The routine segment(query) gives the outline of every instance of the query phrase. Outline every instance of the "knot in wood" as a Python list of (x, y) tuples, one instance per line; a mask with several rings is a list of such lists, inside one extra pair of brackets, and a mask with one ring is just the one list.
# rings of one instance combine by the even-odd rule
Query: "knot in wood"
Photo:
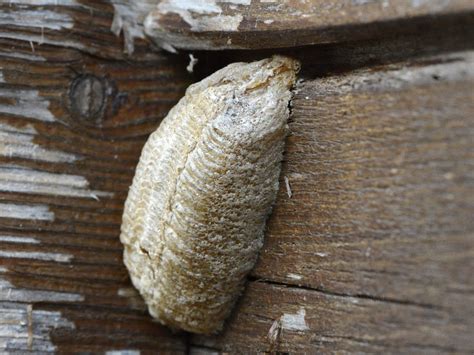
[(104, 115), (107, 97), (107, 85), (103, 80), (93, 75), (86, 74), (78, 76), (74, 79), (70, 87), (69, 97), (70, 103), (70, 108), (73, 115), (78, 118), (95, 124), (100, 126)]

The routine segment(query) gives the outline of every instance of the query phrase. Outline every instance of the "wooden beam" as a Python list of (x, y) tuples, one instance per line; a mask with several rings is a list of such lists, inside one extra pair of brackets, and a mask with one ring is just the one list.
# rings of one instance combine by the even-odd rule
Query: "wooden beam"
[[(458, 14), (465, 16), (470, 13), (472, 23), (473, 2), (469, 0), (397, 1), (355, 1), (347, 0), (327, 1), (323, 0), (305, 1), (260, 1), (256, 0), (236, 1), (208, 1), (175, 3), (171, 0), (158, 1), (152, 12), (145, 14), (150, 8), (132, 9), (128, 12), (140, 12), (144, 22), (144, 30), (159, 46), (174, 52), (174, 48), (190, 50), (243, 49), (281, 48), (326, 43), (331, 43), (390, 36), (395, 34), (424, 31), (437, 21)], [(124, 5), (130, 8), (133, 2)]]
[(246, 293), (223, 335), (215, 337), (193, 337), (193, 343), (229, 351), (334, 352), (473, 352), (474, 344), (470, 331), (473, 327), (474, 278), (471, 271), (474, 266), (474, 226), (472, 211), (474, 207), (473, 150), (474, 118), (474, 52), (460, 52), (312, 79), (306, 77), (296, 89), (285, 164), (280, 183), (280, 195), (268, 227), (266, 242)]

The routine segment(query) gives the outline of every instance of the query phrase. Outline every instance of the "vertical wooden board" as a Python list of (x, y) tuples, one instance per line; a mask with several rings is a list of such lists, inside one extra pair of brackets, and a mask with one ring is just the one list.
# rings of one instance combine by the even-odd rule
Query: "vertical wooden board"
[[(403, 353), (472, 352), (474, 348), (472, 337), (474, 300), (473, 256), (474, 252), (474, 224), (472, 216), (474, 205), (473, 147), (474, 121), (474, 70), (472, 52), (459, 52), (313, 79), (303, 78), (296, 89), (286, 155), (278, 201), (269, 223), (266, 242), (246, 293), (222, 337), (206, 338), (194, 336), (193, 343), (233, 351), (252, 351), (315, 352), (350, 351)], [(278, 342), (270, 340), (268, 332), (278, 337)]]

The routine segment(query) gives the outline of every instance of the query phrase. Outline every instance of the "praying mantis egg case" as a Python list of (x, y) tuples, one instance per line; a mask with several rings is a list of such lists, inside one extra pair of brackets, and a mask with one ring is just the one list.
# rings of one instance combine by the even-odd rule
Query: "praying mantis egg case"
[(120, 239), (124, 246), (124, 262), (129, 271), (133, 283), (146, 301), (150, 314), (163, 324), (195, 333), (210, 334), (221, 330), (224, 322), (244, 287), (246, 275), (253, 267), (263, 243), (264, 227), (276, 197), (285, 138), (288, 131), (289, 102), (299, 63), (295, 60), (280, 55), (256, 62), (231, 64), (188, 88), (184, 97), (170, 111), (159, 127), (149, 138), (143, 149), (125, 205)]

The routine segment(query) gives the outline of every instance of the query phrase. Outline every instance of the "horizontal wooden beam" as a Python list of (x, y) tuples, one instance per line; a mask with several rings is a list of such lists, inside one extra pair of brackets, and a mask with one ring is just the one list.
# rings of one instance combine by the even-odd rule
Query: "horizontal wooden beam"
[(333, 352), (437, 352), (441, 351), (472, 352), (474, 345), (470, 330), (474, 328), (473, 305), (474, 229), (474, 183), (472, 169), (474, 162), (473, 137), (474, 131), (474, 55), (473, 51), (453, 53), (314, 78), (306, 77), (296, 88), (288, 141), (279, 197), (268, 227), (266, 242), (244, 298), (240, 303), (222, 336), (192, 338), (195, 344), (231, 351)]
[(425, 27), (432, 25), (434, 20), (441, 17), (468, 13), (474, 11), (474, 4), (471, 0), (395, 1), (355, 1), (347, 0), (327, 1), (323, 0), (305, 1), (260, 1), (256, 0), (232, 1), (208, 1), (175, 3), (171, 0), (163, 0), (158, 3), (150, 13), (139, 16), (144, 19), (144, 30), (162, 48), (172, 51), (176, 48), (192, 50), (241, 49), (255, 49), (293, 47), (315, 44), (340, 42), (358, 39), (366, 39), (421, 30)]

